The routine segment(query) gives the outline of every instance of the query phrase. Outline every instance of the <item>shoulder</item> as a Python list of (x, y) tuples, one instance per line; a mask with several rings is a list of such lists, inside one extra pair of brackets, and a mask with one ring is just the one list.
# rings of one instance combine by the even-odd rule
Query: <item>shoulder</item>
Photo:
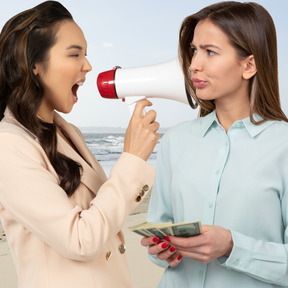
[(276, 136), (275, 137), (274, 141), (280, 140), (280, 141), (284, 140), (286, 141), (287, 139), (287, 145), (288, 143), (288, 123), (284, 121), (275, 121), (271, 120), (266, 122), (268, 126), (266, 130), (266, 133), (272, 137)]
[(171, 128), (167, 130), (165, 134), (161, 137), (159, 150), (163, 153), (174, 153), (175, 150), (179, 152), (184, 150), (189, 149), (190, 145), (197, 145), (194, 143), (198, 143), (197, 138), (199, 141), (202, 137), (202, 118), (197, 118), (189, 121), (182, 122)]
[(8, 140), (11, 138), (15, 139), (15, 138), (20, 141), (22, 140), (25, 141), (36, 141), (37, 137), (32, 133), (15, 120), (11, 119), (8, 119), (4, 118), (0, 123), (0, 132), (1, 142), (8, 138)]
[(168, 131), (164, 134), (171, 136), (176, 135), (189, 133), (193, 132), (197, 132), (200, 128), (201, 129), (202, 118), (195, 118), (195, 119), (183, 122), (182, 122), (167, 130)]
[(8, 159), (22, 158), (37, 159), (41, 158), (46, 157), (46, 155), (36, 136), (28, 130), (15, 120), (10, 121), (10, 119), (4, 119), (0, 123), (0, 158), (3, 159), (4, 157)]
[(197, 118), (188, 121), (182, 122), (168, 129), (161, 139), (161, 141), (169, 141), (167, 142), (174, 141), (178, 141), (178, 139), (183, 139), (184, 137), (187, 141), (190, 137), (196, 137), (196, 138), (201, 136), (202, 122), (203, 118), (199, 117), (201, 118)]
[(282, 121), (283, 120), (279, 121), (272, 121), (274, 125), (276, 128), (284, 131), (288, 131), (288, 122)]

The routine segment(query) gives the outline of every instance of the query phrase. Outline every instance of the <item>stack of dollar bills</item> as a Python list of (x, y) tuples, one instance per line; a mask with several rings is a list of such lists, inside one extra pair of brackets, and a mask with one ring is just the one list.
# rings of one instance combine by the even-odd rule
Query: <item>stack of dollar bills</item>
[(136, 233), (145, 237), (156, 236), (160, 238), (161, 239), (165, 237), (166, 236), (189, 237), (195, 236), (201, 234), (202, 230), (201, 222), (199, 220), (198, 222), (186, 223), (187, 222), (176, 223), (172, 224), (171, 222), (162, 223), (158, 223), (144, 222), (127, 228)]

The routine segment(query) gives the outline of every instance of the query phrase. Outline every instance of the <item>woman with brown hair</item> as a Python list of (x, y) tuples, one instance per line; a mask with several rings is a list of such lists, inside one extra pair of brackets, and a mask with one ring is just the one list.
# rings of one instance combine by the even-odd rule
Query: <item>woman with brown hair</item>
[(288, 286), (288, 130), (287, 119), (280, 106), (278, 79), (276, 32), (272, 18), (263, 7), (255, 3), (227, 2), (215, 4), (207, 7), (185, 19), (180, 29), (179, 44), (179, 54), (187, 84), (196, 94), (195, 101), (200, 105), (200, 118), (177, 125), (162, 138), (158, 156), (155, 182), (148, 212), (147, 221), (156, 222), (202, 222), (202, 233), (194, 237), (183, 238), (172, 236), (161, 239), (157, 237), (147, 237), (142, 240), (142, 245), (149, 246), (149, 255), (153, 262), (165, 268), (159, 287), (187, 287), (256, 288)]
[(48, 1), (12, 17), (5, 25), (0, 35), (0, 212), (2, 224), (5, 230), (18, 275), (18, 287), (41, 288), (60, 288), (132, 287), (125, 251), (125, 241), (121, 229), (126, 217), (139, 203), (139, 195), (144, 196), (152, 185), (154, 178), (154, 170), (146, 162), (160, 136), (156, 132), (160, 125), (155, 121), (156, 113), (152, 110), (143, 116), (143, 108), (152, 104), (146, 100), (137, 104), (126, 133), (123, 153), (112, 169), (108, 180), (100, 165), (89, 150), (81, 133), (78, 129), (64, 120), (57, 112), (69, 113), (78, 100), (77, 90), (84, 83), (86, 75), (92, 68), (86, 57), (87, 44), (82, 31), (65, 7), (54, 1)]

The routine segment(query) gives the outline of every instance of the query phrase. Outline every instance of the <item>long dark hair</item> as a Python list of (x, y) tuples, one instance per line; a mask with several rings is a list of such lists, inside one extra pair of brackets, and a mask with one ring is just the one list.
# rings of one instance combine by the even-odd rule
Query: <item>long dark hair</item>
[(60, 186), (64, 189), (68, 196), (72, 195), (80, 184), (80, 180), (82, 167), (79, 164), (57, 151), (57, 141), (56, 126), (50, 123), (46, 123), (37, 117), (37, 113), (43, 98), (43, 88), (37, 79), (34, 75), (33, 70), (35, 63), (45, 63), (49, 58), (49, 52), (51, 48), (56, 42), (56, 35), (59, 23), (66, 20), (73, 21), (72, 17), (68, 10), (62, 5), (55, 1), (47, 1), (33, 8), (20, 13), (9, 20), (4, 26), (0, 35), (0, 121), (4, 116), (4, 112), (7, 106), (18, 121), (35, 135), (38, 139), (60, 179)]
[[(250, 79), (250, 120), (256, 124), (264, 121), (255, 122), (252, 116), (253, 113), (258, 113), (264, 120), (281, 120), (288, 121), (284, 113), (281, 108), (279, 92), (278, 73), (277, 46), (277, 40), (275, 26), (272, 18), (265, 8), (255, 2), (243, 3), (231, 1), (227, 1), (208, 6), (196, 13), (185, 18), (180, 29), (179, 38), (179, 57), (181, 61), (186, 83), (190, 90), (194, 90), (192, 82), (189, 75), (189, 68), (192, 57), (192, 53), (190, 46), (194, 36), (194, 30), (198, 22), (204, 20), (208, 19), (222, 30), (228, 37), (232, 46), (235, 48), (239, 59), (244, 59), (253, 54), (258, 72)], [(215, 109), (215, 103), (211, 100), (201, 100), (195, 94), (194, 99), (200, 106), (200, 116), (205, 116)]]

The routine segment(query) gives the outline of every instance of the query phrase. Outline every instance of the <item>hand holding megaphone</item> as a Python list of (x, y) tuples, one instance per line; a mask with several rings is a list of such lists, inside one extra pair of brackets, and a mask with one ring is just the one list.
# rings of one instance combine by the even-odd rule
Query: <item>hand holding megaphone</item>
[(149, 157), (153, 151), (157, 142), (160, 138), (160, 134), (156, 132), (160, 126), (158, 122), (156, 122), (156, 110), (150, 110), (147, 114), (143, 116), (143, 111), (147, 106), (151, 106), (152, 104), (148, 99), (142, 100), (136, 105), (133, 115), (132, 114), (131, 118), (125, 134), (124, 147), (124, 151), (135, 155), (141, 158), (146, 161)]
[(100, 95), (104, 98), (113, 99), (124, 99), (127, 104), (131, 113), (133, 110), (133, 106), (140, 100), (144, 98), (163, 98), (178, 101), (190, 105), (194, 110), (197, 106), (192, 102), (192, 98), (186, 87), (184, 77), (177, 57), (175, 59), (162, 63), (150, 66), (145, 66), (130, 68), (121, 68), (117, 66), (111, 70), (100, 73), (97, 78), (97, 84)]

